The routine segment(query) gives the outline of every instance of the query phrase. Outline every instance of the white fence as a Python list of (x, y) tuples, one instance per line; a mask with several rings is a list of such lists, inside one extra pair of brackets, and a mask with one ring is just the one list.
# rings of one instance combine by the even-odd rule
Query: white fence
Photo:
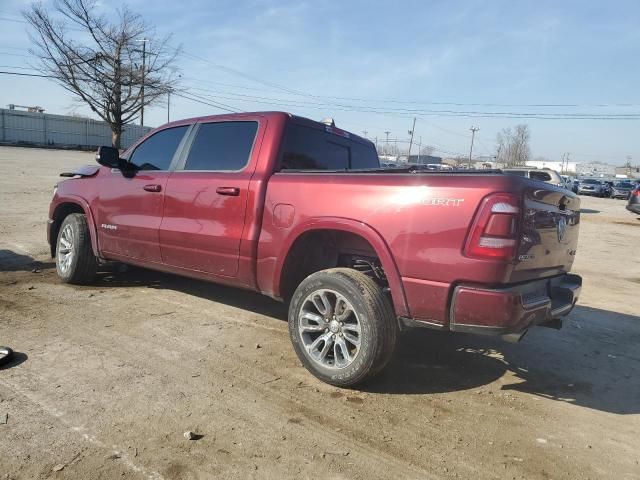
[[(0, 109), (0, 143), (56, 146), (92, 148), (103, 145), (111, 145), (111, 130), (107, 123), (90, 119), (33, 112), (29, 112), (6, 109)], [(124, 126), (121, 140), (123, 148), (127, 148), (152, 128), (129, 124)]]

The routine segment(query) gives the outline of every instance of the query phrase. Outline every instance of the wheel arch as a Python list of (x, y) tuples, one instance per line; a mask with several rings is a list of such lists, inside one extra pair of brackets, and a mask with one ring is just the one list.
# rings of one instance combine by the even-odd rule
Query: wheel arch
[[(400, 274), (388, 246), (380, 234), (370, 226), (360, 221), (342, 218), (325, 217), (321, 219), (315, 219), (299, 225), (291, 231), (282, 243), (281, 254), (276, 261), (273, 280), (273, 290), (277, 297), (286, 298), (297, 286), (296, 276), (291, 274), (296, 271), (298, 275), (304, 274), (303, 280), (307, 275), (319, 271), (312, 268), (308, 271), (299, 268), (295, 262), (296, 256), (300, 250), (308, 251), (309, 242), (322, 245), (322, 239), (333, 235), (333, 241), (337, 238), (351, 242), (361, 242), (358, 247), (364, 249), (368, 247), (378, 260), (384, 271), (391, 294), (396, 315), (407, 316), (408, 311), (405, 294)], [(328, 261), (322, 268), (331, 268), (337, 266), (334, 262)]]
[(74, 213), (84, 214), (86, 216), (92, 248), (94, 255), (98, 256), (98, 249), (96, 228), (93, 216), (87, 202), (83, 198), (72, 196), (61, 198), (55, 208), (51, 219), (52, 223), (50, 229), (50, 249), (52, 258), (55, 257), (57, 238), (61, 224), (67, 216)]

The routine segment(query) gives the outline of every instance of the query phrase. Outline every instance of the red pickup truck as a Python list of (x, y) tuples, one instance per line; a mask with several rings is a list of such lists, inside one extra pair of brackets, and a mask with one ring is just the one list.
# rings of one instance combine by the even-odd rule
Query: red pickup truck
[(495, 171), (431, 171), (381, 168), (373, 143), (336, 127), (332, 122), (321, 123), (277, 111), (211, 116), (172, 122), (151, 132), (121, 155), (111, 147), (100, 147), (96, 160), (102, 166), (83, 167), (58, 184), (49, 210), (48, 239), (61, 281), (78, 284), (91, 282), (97, 270), (109, 262), (120, 262), (249, 289), (289, 302), (289, 332), (296, 354), (313, 375), (336, 386), (351, 386), (379, 373), (391, 357), (399, 330), (412, 327), (499, 335), (518, 340), (532, 325), (561, 326), (561, 318), (572, 309), (580, 292), (581, 278), (569, 273), (576, 252), (581, 202), (573, 192), (545, 183)]

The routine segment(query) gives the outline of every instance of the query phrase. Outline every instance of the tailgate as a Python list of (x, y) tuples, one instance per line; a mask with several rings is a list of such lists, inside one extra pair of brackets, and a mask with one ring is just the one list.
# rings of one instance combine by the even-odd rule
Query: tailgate
[(574, 193), (564, 189), (550, 187), (542, 188), (539, 185), (535, 187), (527, 187), (524, 194), (523, 205), (524, 209), (522, 219), (521, 238), (512, 278), (515, 282), (550, 276), (568, 272), (571, 268), (576, 253), (580, 219), (580, 200)]

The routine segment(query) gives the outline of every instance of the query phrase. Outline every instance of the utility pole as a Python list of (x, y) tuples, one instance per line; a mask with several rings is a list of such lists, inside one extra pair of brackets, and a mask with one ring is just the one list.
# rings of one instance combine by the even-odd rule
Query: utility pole
[(146, 56), (146, 44), (149, 40), (145, 38), (137, 40), (143, 43), (142, 58), (142, 64), (141, 87), (141, 118), (140, 116), (141, 122), (141, 126), (144, 126), (144, 88), (145, 84)]
[(472, 159), (472, 155), (474, 142), (475, 134), (480, 129), (477, 127), (471, 126), (470, 130), (472, 133), (471, 145), (470, 147), (469, 160), (468, 167), (471, 168)]
[(416, 120), (416, 117), (414, 117), (413, 122), (412, 128), (408, 133), (411, 135), (410, 140), (408, 154), (408, 161), (410, 161), (411, 151), (413, 140), (414, 133)]
[(420, 164), (420, 159), (422, 144), (422, 138), (420, 135), (419, 140), (419, 149), (418, 154), (417, 163)]
[(386, 141), (385, 154), (388, 155), (389, 155), (389, 134), (392, 132), (388, 131), (383, 132), (386, 134)]
[(363, 133), (365, 138), (367, 138), (367, 134), (368, 132), (369, 131), (365, 130), (361, 133)]

